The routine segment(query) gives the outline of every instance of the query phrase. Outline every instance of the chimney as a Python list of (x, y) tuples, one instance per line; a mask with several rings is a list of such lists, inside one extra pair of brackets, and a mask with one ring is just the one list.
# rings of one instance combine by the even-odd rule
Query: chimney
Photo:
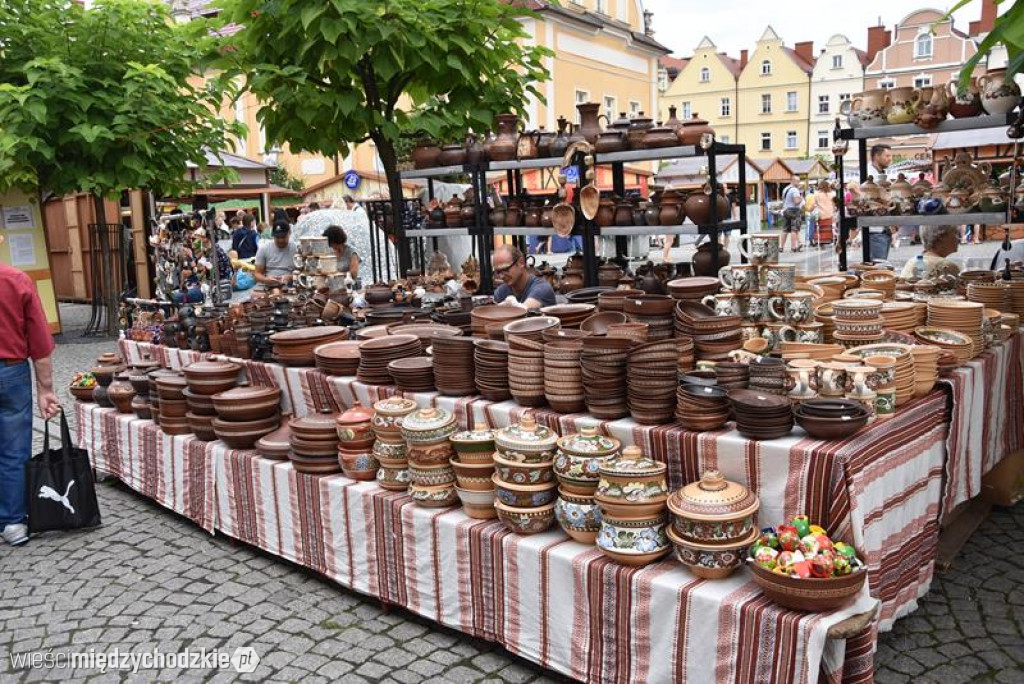
[(997, 17), (997, 9), (995, 0), (983, 0), (980, 19), (975, 22), (970, 22), (970, 35), (975, 36), (989, 33), (993, 30), (995, 21)]
[(747, 65), (748, 61), (748, 50), (743, 48), (740, 52), (740, 58), (739, 63), (741, 71)]
[(808, 64), (814, 64), (815, 61), (813, 49), (813, 41), (805, 41), (803, 42), (799, 42), (794, 45), (794, 52)]
[(891, 43), (891, 33), (885, 29), (884, 25), (879, 24), (868, 28), (868, 36), (866, 53), (868, 63), (872, 62), (877, 53), (889, 46)]

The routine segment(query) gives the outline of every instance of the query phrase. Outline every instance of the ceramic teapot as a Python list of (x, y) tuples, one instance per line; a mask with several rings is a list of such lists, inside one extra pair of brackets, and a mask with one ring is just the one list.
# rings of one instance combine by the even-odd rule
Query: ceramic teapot
[(645, 140), (646, 134), (649, 129), (654, 127), (654, 122), (652, 118), (646, 117), (641, 110), (632, 120), (627, 138), (629, 148), (635, 150), (645, 148)]

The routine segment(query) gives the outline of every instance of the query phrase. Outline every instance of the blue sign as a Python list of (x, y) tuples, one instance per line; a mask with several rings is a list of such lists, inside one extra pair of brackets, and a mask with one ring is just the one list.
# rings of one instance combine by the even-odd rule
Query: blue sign
[(351, 170), (344, 174), (343, 178), (343, 182), (346, 187), (351, 190), (354, 190), (358, 188), (361, 182), (361, 178), (357, 171)]
[(567, 183), (578, 184), (579, 180), (579, 167), (574, 165), (563, 168), (563, 174), (565, 175)]

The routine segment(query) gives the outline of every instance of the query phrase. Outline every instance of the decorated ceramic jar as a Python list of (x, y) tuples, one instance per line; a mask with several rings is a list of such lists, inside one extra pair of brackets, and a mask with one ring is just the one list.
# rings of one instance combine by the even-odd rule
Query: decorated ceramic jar
[(392, 443), (405, 442), (401, 430), (404, 417), (417, 410), (418, 406), (415, 401), (402, 397), (394, 396), (376, 402), (373, 406), (374, 414), (372, 421), (373, 430), (379, 440)]
[(566, 436), (557, 441), (557, 450), (554, 462), (554, 470), (564, 491), (581, 494), (593, 494), (598, 485), (601, 465), (619, 452), (622, 443), (615, 438), (599, 435), (595, 427), (584, 427), (579, 433)]
[(668, 523), (668, 516), (664, 512), (650, 516), (630, 517), (613, 517), (604, 511), (596, 541), (597, 546), (607, 555), (621, 564), (632, 566), (641, 566), (646, 565), (664, 556), (671, 549), (666, 530)]
[(556, 497), (557, 483), (552, 482), (533, 484), (515, 484), (506, 482), (500, 479), (496, 473), (492, 478), (496, 492), (497, 500), (508, 506), (528, 508), (543, 506), (553, 503)]
[(353, 449), (369, 448), (373, 443), (375, 435), (372, 425), (375, 414), (374, 410), (364, 407), (357, 400), (353, 406), (340, 414), (337, 418), (337, 432), (340, 445), (347, 449)]
[(398, 466), (386, 465), (382, 463), (377, 472), (376, 478), (379, 486), (385, 489), (393, 491), (404, 491), (408, 489), (410, 482), (409, 471), (406, 466)]
[(527, 412), (523, 417), (520, 423), (498, 430), (495, 434), (495, 444), (498, 454), (508, 461), (531, 463), (537, 463), (553, 460), (558, 436), (554, 431), (537, 424), (532, 412)]
[(339, 448), (339, 462), (346, 477), (356, 480), (365, 481), (371, 481), (375, 479), (380, 466), (378, 461), (369, 449), (351, 449)]
[(453, 506), (459, 504), (459, 499), (454, 485), (430, 486), (424, 486), (412, 484), (409, 488), (410, 493), (414, 501), (421, 506), (431, 508), (443, 508)]
[(430, 407), (423, 409), (417, 410), (404, 416), (401, 425), (401, 434), (409, 447), (445, 444), (450, 446), (449, 438), (456, 430), (456, 420), (454, 414), (443, 409)]
[(406, 447), (405, 442), (395, 443), (385, 442), (378, 439), (374, 442), (373, 449), (373, 454), (381, 464), (392, 466), (400, 466), (405, 467), (408, 462)]
[(684, 540), (704, 544), (733, 544), (746, 538), (755, 527), (754, 519), (759, 506), (759, 498), (743, 485), (726, 480), (717, 470), (704, 471), (702, 478), (674, 492), (668, 497), (667, 505), (672, 515), (672, 525), (674, 532)]
[(664, 509), (668, 493), (666, 474), (666, 465), (645, 456), (637, 446), (624, 448), (619, 456), (606, 460), (600, 467), (600, 477), (595, 497), (605, 515), (628, 517), (633, 516), (650, 516), (659, 515)]
[(748, 547), (759, 537), (759, 530), (754, 529), (744, 538), (725, 544), (708, 544), (692, 542), (681, 538), (673, 527), (668, 527), (667, 534), (674, 550), (674, 554), (677, 560), (684, 565), (696, 576), (707, 579), (717, 579), (727, 577), (739, 566), (746, 554)]
[(525, 508), (506, 505), (498, 499), (494, 504), (498, 517), (510, 530), (518, 534), (534, 534), (546, 531), (555, 522), (555, 504), (551, 503), (542, 506)]
[(556, 519), (564, 531), (577, 541), (587, 544), (594, 544), (599, 530), (602, 517), (600, 508), (595, 501), (593, 495), (579, 494), (564, 490), (564, 486), (558, 489), (559, 495), (555, 505), (555, 513)]
[(494, 487), (492, 478), (495, 471), (495, 466), (493, 462), (481, 463), (464, 463), (452, 457), (451, 465), (454, 470), (459, 487), (466, 490), (477, 491), (492, 491)]
[(427, 466), (409, 465), (409, 476), (412, 484), (422, 486), (431, 486), (454, 485), (456, 481), (455, 473), (450, 465)]
[(555, 474), (552, 468), (553, 460), (549, 460), (541, 462), (527, 462), (511, 461), (495, 452), (493, 459), (495, 472), (502, 481), (515, 484), (536, 484), (553, 482)]
[(477, 423), (473, 430), (457, 432), (450, 437), (450, 441), (461, 463), (491, 463), (495, 447), (494, 432), (481, 423)]

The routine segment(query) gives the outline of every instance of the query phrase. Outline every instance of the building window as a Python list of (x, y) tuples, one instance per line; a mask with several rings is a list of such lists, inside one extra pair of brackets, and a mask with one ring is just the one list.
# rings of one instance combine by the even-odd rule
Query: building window
[(658, 88), (660, 92), (666, 92), (669, 86), (668, 70), (661, 66), (658, 71)]
[(933, 43), (931, 33), (926, 32), (919, 34), (915, 40), (915, 58), (922, 59), (931, 58), (933, 53)]
[(702, 67), (700, 73), (700, 81), (705, 83), (710, 81), (710, 69), (707, 67)]
[(832, 55), (832, 69), (841, 69), (843, 65), (843, 59), (842, 55)]
[(932, 79), (930, 75), (922, 75), (914, 78), (914, 88), (920, 88), (927, 87), (932, 85)]
[(684, 120), (688, 120), (692, 118), (692, 106), (690, 102), (682, 102), (681, 105), (681, 118)]
[(796, 131), (787, 131), (786, 138), (786, 149), (796, 149), (798, 144)]
[(604, 106), (604, 113), (608, 121), (614, 121), (616, 116), (617, 102), (615, 97), (604, 96), (603, 100)]
[(723, 135), (720, 140), (722, 144), (730, 144), (731, 138), (727, 135)]
[(838, 97), (840, 103), (847, 101), (851, 99), (851, 94), (849, 93), (840, 93)]
[(731, 117), (731, 101), (729, 97), (724, 97), (720, 99), (720, 117)]
[(761, 151), (770, 151), (772, 147), (772, 137), (770, 132), (765, 132), (761, 134)]
[(637, 101), (630, 101), (629, 106), (629, 112), (630, 118), (635, 117), (640, 111), (641, 107), (641, 103)]
[(797, 91), (788, 91), (787, 94), (787, 103), (786, 112), (796, 112), (798, 107)]
[(761, 110), (762, 114), (770, 114), (772, 111), (772, 101), (771, 94), (761, 94)]
[(772, 66), (770, 60), (763, 60), (761, 64), (761, 76), (771, 75), (772, 71)]
[(819, 95), (818, 104), (818, 114), (828, 114), (830, 110), (830, 99), (828, 95)]
[[(579, 89), (575, 89), (575, 101), (577, 105), (579, 104), (588, 103), (590, 100), (590, 96), (589, 91)], [(575, 115), (575, 123), (580, 125), (581, 119), (579, 111), (577, 108)]]
[(595, 11), (601, 13), (605, 13), (606, 9), (606, 0), (595, 0)]
[(895, 81), (890, 78), (879, 79), (878, 86), (879, 88), (887, 90), (895, 87)]
[(817, 146), (819, 149), (828, 148), (830, 143), (830, 136), (828, 130), (817, 130)]

